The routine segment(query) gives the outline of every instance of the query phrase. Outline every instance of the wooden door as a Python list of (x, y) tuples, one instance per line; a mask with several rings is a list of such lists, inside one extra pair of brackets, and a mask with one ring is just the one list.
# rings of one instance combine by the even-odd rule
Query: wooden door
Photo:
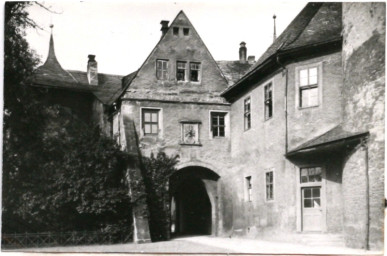
[(303, 231), (322, 231), (323, 223), (323, 210), (321, 196), (321, 186), (314, 187), (306, 187), (302, 188), (302, 223)]

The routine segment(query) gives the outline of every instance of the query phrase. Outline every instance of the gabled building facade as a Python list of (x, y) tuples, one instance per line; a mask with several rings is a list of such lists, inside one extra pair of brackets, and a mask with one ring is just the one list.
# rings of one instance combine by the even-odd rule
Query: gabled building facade
[[(90, 116), (115, 138), (125, 151), (138, 156), (162, 151), (169, 155), (180, 155), (178, 171), (169, 178), (171, 233), (175, 235), (202, 234), (275, 238), (281, 240), (300, 240), (300, 236), (313, 232), (330, 235), (332, 242), (342, 242), (351, 247), (378, 249), (383, 246), (382, 226), (383, 220), (384, 150), (384, 68), (385, 4), (309, 3), (257, 61), (247, 55), (244, 41), (239, 47), (240, 59), (236, 61), (215, 61), (197, 32), (182, 10), (169, 26), (169, 21), (161, 21), (161, 39), (138, 70), (124, 77), (97, 74), (94, 56), (89, 59), (88, 72), (64, 71), (54, 55), (52, 37), (50, 43), (50, 54), (45, 64), (36, 71), (35, 85), (57, 91), (81, 92), (90, 98)], [(142, 214), (146, 204), (134, 210), (134, 238), (137, 242), (150, 240), (147, 220)], [(363, 26), (360, 39), (354, 35), (363, 24), (375, 29), (371, 35)], [(137, 174), (130, 178), (141, 178), (139, 168), (134, 165), (130, 171)], [(362, 21), (355, 20), (361, 14)]]

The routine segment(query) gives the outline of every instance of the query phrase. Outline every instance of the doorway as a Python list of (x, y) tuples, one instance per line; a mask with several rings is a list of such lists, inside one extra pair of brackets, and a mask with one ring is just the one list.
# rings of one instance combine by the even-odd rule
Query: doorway
[(321, 187), (303, 187), (302, 190), (302, 215), (303, 213), (302, 219), (303, 231), (322, 231), (323, 221), (323, 209), (321, 203)]
[(186, 167), (176, 172), (170, 179), (171, 213), (171, 228), (170, 230), (173, 236), (192, 235), (210, 235), (216, 233), (217, 212), (217, 205), (216, 201), (217, 193), (217, 181), (219, 177), (216, 173), (206, 168), (194, 166), (196, 167)]

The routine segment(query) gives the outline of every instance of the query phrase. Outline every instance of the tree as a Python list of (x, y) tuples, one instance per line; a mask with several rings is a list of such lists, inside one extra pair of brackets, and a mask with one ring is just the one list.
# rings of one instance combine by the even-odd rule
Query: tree
[(62, 231), (87, 230), (113, 232), (131, 232), (131, 209), (126, 180), (126, 163), (131, 160), (122, 152), (112, 139), (102, 134), (100, 130), (74, 116), (70, 109), (57, 105), (49, 105), (41, 100), (46, 93), (30, 87), (30, 78), (39, 61), (31, 50), (24, 37), (26, 27), (39, 27), (29, 17), (26, 9), (32, 2), (7, 2), (5, 6), (4, 85), (4, 118), (3, 167), (3, 222), (2, 233), (24, 232)]
[(149, 221), (151, 236), (152, 241), (157, 241), (168, 240), (170, 237), (170, 206), (169, 183), (170, 176), (176, 171), (175, 167), (178, 162), (179, 156), (168, 156), (163, 152), (158, 152), (156, 158), (152, 152), (150, 157), (142, 157), (143, 169), (143, 173), (149, 211), (150, 214)]

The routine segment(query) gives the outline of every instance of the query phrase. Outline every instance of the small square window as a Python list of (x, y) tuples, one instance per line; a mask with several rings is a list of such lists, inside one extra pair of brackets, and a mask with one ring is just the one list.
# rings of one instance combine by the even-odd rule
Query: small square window
[(178, 61), (177, 64), (176, 77), (177, 81), (185, 81), (186, 67), (187, 63), (185, 62)]
[(179, 33), (179, 28), (177, 27), (173, 27), (173, 35), (178, 35)]
[(183, 34), (186, 36), (190, 35), (189, 34), (189, 28), (183, 28)]
[(157, 109), (143, 109), (142, 112), (142, 126), (144, 134), (145, 135), (157, 135), (159, 132), (159, 110)]
[(201, 67), (200, 63), (190, 63), (190, 81), (197, 82), (199, 81), (200, 77), (200, 73)]

